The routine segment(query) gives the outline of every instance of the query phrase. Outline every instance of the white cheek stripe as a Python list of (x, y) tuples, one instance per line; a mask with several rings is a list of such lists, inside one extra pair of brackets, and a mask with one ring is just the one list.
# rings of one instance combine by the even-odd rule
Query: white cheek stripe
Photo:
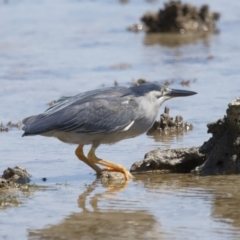
[(132, 121), (129, 125), (125, 127), (122, 131), (126, 131), (133, 125), (135, 121)]

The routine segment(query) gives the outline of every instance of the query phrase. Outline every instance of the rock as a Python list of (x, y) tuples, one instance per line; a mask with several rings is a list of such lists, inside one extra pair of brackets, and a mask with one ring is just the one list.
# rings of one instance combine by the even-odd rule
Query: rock
[(199, 150), (201, 153), (206, 155), (206, 162), (202, 165), (196, 168), (193, 172), (197, 173), (201, 175), (217, 174), (230, 173), (240, 173), (240, 98), (237, 98), (228, 105), (227, 114), (224, 118), (217, 121), (208, 125), (208, 133), (212, 134), (211, 138), (201, 146)]
[(8, 129), (15, 128), (21, 129), (22, 123), (21, 121), (20, 121), (16, 123), (12, 123), (14, 122), (10, 121), (7, 123), (7, 127), (6, 125), (5, 127), (3, 123), (0, 124), (0, 132), (7, 132), (10, 130)]
[(163, 150), (159, 149), (154, 150), (146, 154), (144, 160), (135, 163), (131, 166), (130, 173), (153, 172), (161, 172), (166, 173), (164, 172), (177, 173), (188, 173), (196, 167), (202, 164), (205, 160), (205, 155), (199, 152), (199, 147), (194, 147), (190, 148), (187, 148)]
[(173, 134), (177, 134), (181, 133), (186, 132), (193, 129), (193, 125), (189, 123), (185, 122), (184, 124), (183, 119), (183, 117), (179, 115), (176, 116), (174, 120), (172, 116), (171, 118), (169, 114), (170, 109), (167, 107), (165, 107), (163, 115), (162, 113), (159, 121), (155, 121), (152, 127), (148, 130), (147, 134), (149, 135), (156, 134), (166, 134), (170, 133)]
[(227, 111), (227, 115), (215, 122), (207, 125), (208, 129), (208, 133), (212, 133), (212, 137), (200, 147), (164, 150), (159, 149), (151, 151), (145, 155), (145, 159), (139, 162), (135, 162), (131, 167), (130, 172), (134, 173), (154, 171), (177, 173), (195, 173), (201, 175), (227, 174), (232, 173), (240, 173), (240, 98), (238, 98), (229, 103)]
[(2, 179), (7, 180), (8, 183), (15, 183), (22, 184), (29, 183), (31, 175), (26, 171), (27, 170), (21, 167), (17, 166), (13, 168), (10, 168), (10, 167), (3, 171)]
[(9, 130), (9, 128), (5, 127), (1, 122), (0, 127), (0, 132), (8, 132)]
[(183, 4), (179, 1), (170, 1), (167, 3), (165, 3), (164, 9), (160, 9), (157, 13), (148, 12), (140, 19), (144, 22), (148, 29), (148, 32), (174, 33), (178, 33), (183, 34), (189, 32), (215, 32), (216, 30), (215, 22), (220, 18), (220, 13), (214, 13), (210, 12), (208, 5), (204, 5), (198, 9), (198, 8), (192, 5), (188, 4)]
[(14, 123), (11, 121), (9, 121), (7, 125), (8, 127), (12, 128), (16, 128), (20, 129), (22, 126), (22, 122), (20, 121), (16, 123)]
[(139, 78), (141, 79), (139, 79), (136, 81), (133, 79), (131, 83), (132, 86), (139, 86), (139, 85), (144, 83), (151, 82), (145, 79)]
[(24, 168), (17, 166), (13, 168), (8, 168), (4, 171), (2, 177), (0, 174), (0, 209), (12, 206), (17, 206), (21, 205), (22, 201), (22, 196), (24, 196), (24, 198), (28, 197), (30, 192), (32, 192), (38, 189), (42, 189), (45, 187), (41, 186), (38, 186), (34, 184), (29, 184), (30, 179), (31, 175)]
[(0, 177), (0, 188), (7, 186), (9, 183), (10, 182), (5, 179)]
[(104, 183), (111, 181), (125, 181), (125, 177), (123, 173), (119, 172), (109, 171), (103, 171), (100, 177), (100, 178), (103, 184)]
[(125, 180), (125, 178), (124, 174), (120, 172), (108, 171), (103, 171), (100, 176), (100, 180), (103, 186), (107, 188), (112, 192), (113, 192), (124, 189), (127, 185), (128, 183), (129, 182)]

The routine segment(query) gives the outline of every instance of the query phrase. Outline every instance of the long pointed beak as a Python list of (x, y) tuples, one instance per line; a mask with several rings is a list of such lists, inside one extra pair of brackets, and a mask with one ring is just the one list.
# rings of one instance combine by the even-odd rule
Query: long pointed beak
[(182, 97), (189, 96), (197, 94), (196, 92), (184, 90), (172, 89), (165, 95), (172, 97)]

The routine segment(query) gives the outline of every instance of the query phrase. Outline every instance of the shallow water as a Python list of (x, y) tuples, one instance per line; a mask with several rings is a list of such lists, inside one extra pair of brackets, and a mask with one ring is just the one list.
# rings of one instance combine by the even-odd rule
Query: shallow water
[[(174, 116), (180, 114), (189, 122), (194, 125), (194, 130), (177, 137), (150, 137), (145, 135), (118, 143), (112, 146), (100, 146), (97, 152), (100, 157), (120, 162), (129, 169), (132, 163), (143, 158), (145, 153), (157, 147), (168, 148), (199, 146), (210, 137), (207, 133), (206, 124), (224, 116), (228, 102), (239, 96), (240, 71), (239, 66), (239, 54), (240, 46), (238, 42), (240, 17), (238, 11), (240, 3), (227, 3), (223, 1), (211, 1), (210, 6), (212, 10), (221, 12), (222, 16), (218, 26), (220, 30), (219, 34), (202, 38), (189, 43), (172, 37), (171, 45), (166, 40), (170, 36), (154, 36), (127, 32), (126, 27), (136, 22), (148, 10), (156, 10), (163, 2), (131, 1), (125, 5), (115, 1), (30, 1), (10, 0), (8, 4), (0, 3), (0, 69), (0, 98), (1, 122), (6, 123), (10, 120), (16, 122), (27, 116), (43, 112), (47, 107), (47, 103), (64, 95), (69, 95), (104, 86), (113, 86), (115, 79), (120, 85), (129, 86), (132, 79), (145, 78), (149, 80), (162, 82), (166, 80), (177, 79), (170, 87), (185, 88), (179, 84), (182, 79), (191, 80), (191, 85), (185, 89), (197, 91), (198, 95), (188, 98), (172, 100), (163, 104), (170, 107), (170, 114)], [(20, 196), (21, 206), (0, 210), (0, 238), (11, 239), (49, 239), (53, 236), (69, 239), (104, 239), (108, 238), (115, 239), (192, 239), (196, 238), (229, 239), (239, 238), (240, 228), (238, 175), (206, 177), (202, 178), (186, 175), (139, 175), (127, 186), (107, 187), (97, 180), (91, 169), (79, 162), (74, 155), (75, 146), (65, 144), (51, 138), (35, 137), (21, 138), (22, 131), (13, 129), (7, 133), (0, 133), (1, 170), (17, 165), (24, 166), (33, 176), (33, 182), (49, 187), (30, 194)], [(118, 69), (110, 67), (122, 63), (132, 64), (128, 69)], [(192, 0), (191, 3), (199, 5), (206, 2)], [(41, 182), (43, 177), (47, 178), (47, 182)]]

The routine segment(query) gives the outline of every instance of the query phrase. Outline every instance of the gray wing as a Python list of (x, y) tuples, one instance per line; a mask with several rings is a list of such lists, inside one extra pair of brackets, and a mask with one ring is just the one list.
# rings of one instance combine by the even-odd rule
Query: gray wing
[(109, 133), (118, 131), (122, 131), (133, 122), (136, 118), (136, 109), (138, 104), (128, 96), (129, 97), (101, 98), (94, 98), (90, 101), (86, 101), (76, 102), (71, 105), (54, 112), (50, 114), (41, 114), (37, 116), (31, 117), (24, 120), (25, 127), (22, 129), (25, 131), (24, 135), (30, 135), (41, 134), (52, 130), (69, 132), (72, 131), (80, 133)]
[(82, 104), (86, 102), (91, 101), (96, 98), (105, 98), (120, 97), (124, 95), (125, 94), (129, 93), (130, 89), (123, 87), (108, 87), (110, 88), (99, 89), (90, 91), (83, 93), (78, 94), (74, 96), (69, 96), (71, 97), (65, 96), (61, 97), (58, 101), (44, 112), (43, 115), (49, 115), (53, 114), (58, 111), (72, 105)]

